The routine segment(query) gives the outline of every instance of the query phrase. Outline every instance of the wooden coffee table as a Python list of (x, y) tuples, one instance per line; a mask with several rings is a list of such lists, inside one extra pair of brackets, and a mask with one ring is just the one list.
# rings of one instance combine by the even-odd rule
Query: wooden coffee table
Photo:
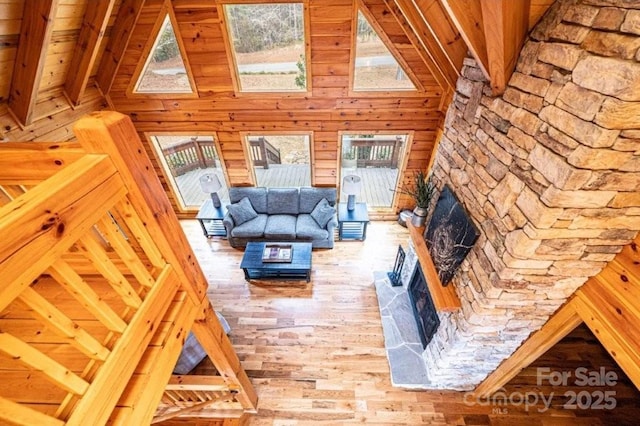
[[(312, 244), (308, 243), (268, 242), (249, 242), (246, 247), (240, 266), (243, 269), (246, 281), (254, 279), (304, 279), (309, 283), (312, 261)], [(292, 247), (292, 257), (291, 262), (262, 262), (262, 254), (266, 244), (290, 244)]]

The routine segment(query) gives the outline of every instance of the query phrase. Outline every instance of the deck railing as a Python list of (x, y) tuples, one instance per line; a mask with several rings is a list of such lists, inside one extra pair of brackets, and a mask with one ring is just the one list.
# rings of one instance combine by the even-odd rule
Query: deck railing
[(217, 392), (222, 392), (239, 413), (255, 412), (257, 397), (206, 295), (207, 283), (129, 118), (114, 112), (104, 112), (82, 119), (74, 128), (80, 143), (0, 143), (0, 354), (0, 367), (3, 371), (0, 402), (0, 420), (20, 424), (56, 425), (147, 424), (152, 420), (188, 332), (192, 330), (219, 372)]
[(203, 168), (215, 168), (217, 157), (213, 140), (192, 140), (182, 141), (162, 149), (162, 153), (174, 177), (180, 176), (190, 171)]
[(354, 139), (350, 140), (351, 146), (348, 151), (351, 157), (357, 159), (357, 167), (384, 167), (397, 168), (403, 140), (400, 136), (395, 139)]
[(281, 160), (280, 151), (272, 145), (263, 137), (248, 140), (253, 164), (256, 168), (260, 166), (267, 170), (270, 164), (281, 164)]

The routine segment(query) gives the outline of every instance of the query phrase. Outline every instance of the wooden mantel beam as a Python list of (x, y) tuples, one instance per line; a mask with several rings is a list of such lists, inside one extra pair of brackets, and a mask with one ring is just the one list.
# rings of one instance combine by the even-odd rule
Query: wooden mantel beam
[(123, 0), (120, 6), (116, 20), (100, 63), (96, 78), (97, 84), (104, 95), (108, 95), (122, 60), (132, 34), (133, 29), (137, 22), (144, 4), (145, 0)]
[(58, 0), (27, 0), (24, 7), (19, 43), (16, 55), (8, 103), (11, 110), (18, 120), (25, 126), (31, 123), (45, 61), (53, 30), (53, 21)]
[(499, 95), (503, 93), (507, 83), (514, 69), (528, 30), (528, 24), (530, 0), (480, 0), (483, 24), (487, 47), (487, 61), (493, 95)]
[(64, 87), (66, 93), (73, 105), (78, 105), (87, 85), (92, 70), (99, 51), (100, 43), (104, 36), (105, 30), (116, 0), (95, 0), (87, 3), (87, 7), (80, 32), (71, 62), (70, 62)]

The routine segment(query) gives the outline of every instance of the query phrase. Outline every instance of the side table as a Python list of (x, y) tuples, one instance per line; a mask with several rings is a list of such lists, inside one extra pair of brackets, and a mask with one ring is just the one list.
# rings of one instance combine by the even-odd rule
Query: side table
[(204, 235), (209, 238), (214, 236), (227, 237), (226, 229), (223, 223), (223, 219), (226, 212), (226, 208), (222, 206), (218, 208), (214, 207), (211, 199), (207, 199), (203, 204), (196, 217), (202, 228)]
[(369, 219), (366, 203), (355, 203), (355, 207), (354, 210), (347, 210), (347, 203), (338, 203), (338, 222), (339, 240), (366, 240), (366, 230)]

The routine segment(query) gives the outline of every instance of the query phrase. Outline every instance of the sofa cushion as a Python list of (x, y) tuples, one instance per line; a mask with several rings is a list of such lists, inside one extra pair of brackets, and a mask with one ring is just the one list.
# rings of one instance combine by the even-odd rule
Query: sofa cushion
[(274, 215), (269, 215), (264, 232), (265, 237), (272, 239), (293, 240), (296, 238), (296, 216), (290, 215), (283, 215), (278, 214)]
[(299, 213), (311, 213), (318, 203), (318, 202), (324, 198), (328, 201), (330, 205), (335, 206), (336, 202), (337, 192), (335, 188), (325, 188), (303, 187), (299, 191)]
[(322, 240), (327, 239), (329, 235), (327, 230), (320, 228), (314, 218), (309, 214), (301, 214), (297, 216), (296, 229), (296, 238), (306, 240)]
[(263, 187), (231, 187), (229, 190), (230, 203), (235, 203), (246, 197), (249, 199), (255, 211), (260, 214), (267, 213), (267, 190)]
[(332, 219), (336, 212), (335, 208), (331, 206), (327, 200), (323, 198), (315, 207), (310, 214), (311, 216), (317, 223), (321, 228), (326, 228), (327, 223)]
[(247, 197), (243, 197), (239, 202), (229, 205), (227, 209), (229, 213), (232, 217), (236, 225), (241, 225), (244, 223), (256, 218), (258, 214), (254, 209), (251, 203)]
[(265, 214), (259, 214), (257, 217), (240, 225), (233, 228), (231, 232), (232, 237), (241, 238), (259, 238), (264, 236), (264, 232), (267, 221), (268, 216)]
[(299, 212), (299, 196), (297, 188), (270, 188), (267, 195), (267, 210), (268, 214), (282, 214), (297, 215)]

